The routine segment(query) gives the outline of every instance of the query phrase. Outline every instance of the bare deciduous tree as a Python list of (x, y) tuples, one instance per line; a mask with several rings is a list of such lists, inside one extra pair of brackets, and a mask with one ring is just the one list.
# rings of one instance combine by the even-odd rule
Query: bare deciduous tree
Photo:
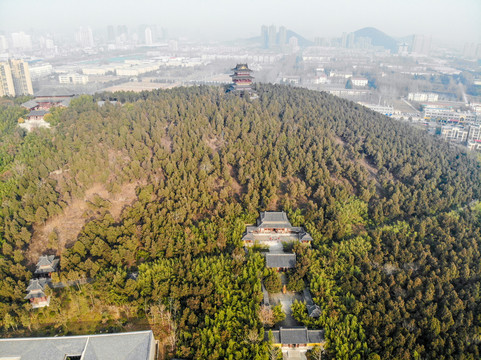
[(274, 315), (273, 311), (270, 306), (264, 305), (263, 304), (260, 308), (259, 313), (259, 317), (262, 324), (267, 327), (271, 327), (273, 326), (275, 322)]

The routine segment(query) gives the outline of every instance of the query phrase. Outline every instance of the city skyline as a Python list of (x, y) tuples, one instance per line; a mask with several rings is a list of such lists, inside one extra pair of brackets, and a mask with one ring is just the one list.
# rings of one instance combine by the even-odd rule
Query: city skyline
[[(90, 26), (93, 30), (106, 29), (108, 25), (125, 24), (130, 27), (135, 27), (141, 24), (155, 24), (169, 28), (169, 32), (174, 36), (188, 37), (197, 40), (227, 40), (258, 36), (261, 25), (283, 25), (310, 39), (317, 37), (333, 37), (365, 27), (375, 27), (393, 37), (401, 37), (416, 34), (432, 36), (436, 40), (452, 43), (457, 42), (481, 42), (481, 28), (477, 17), (481, 10), (481, 2), (474, 0), (462, 0), (455, 3), (446, 0), (436, 1), (420, 1), (408, 0), (403, 2), (395, 1), (367, 0), (356, 2), (342, 0), (335, 3), (326, 4), (305, 0), (294, 3), (284, 1), (264, 0), (260, 2), (245, 0), (240, 8), (238, 3), (209, 0), (198, 1), (184, 0), (175, 2), (140, 0), (136, 2), (136, 7), (132, 9), (131, 3), (124, 0), (97, 2), (90, 0), (82, 2), (51, 0), (45, 1), (42, 7), (31, 12), (25, 12), (26, 8), (34, 9), (38, 2), (31, 0), (2, 0), (0, 7), (0, 31), (9, 32), (33, 29), (52, 31), (72, 31), (81, 26)], [(238, 11), (245, 12), (246, 16), (242, 21), (236, 20)]]

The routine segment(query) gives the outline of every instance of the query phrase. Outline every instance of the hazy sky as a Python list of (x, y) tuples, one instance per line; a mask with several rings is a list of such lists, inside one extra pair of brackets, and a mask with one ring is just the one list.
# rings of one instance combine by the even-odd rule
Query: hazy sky
[(349, 32), (368, 26), (373, 26), (392, 36), (403, 36), (415, 33), (430, 35), (434, 38), (451, 42), (481, 42), (481, 0), (246, 0), (242, 1), (220, 0), (0, 0), (0, 31), (13, 31), (35, 29), (68, 30), (83, 25), (90, 26), (94, 29), (105, 29), (107, 25), (125, 24), (131, 27), (143, 24), (154, 24), (168, 28), (171, 35), (220, 40), (257, 36), (262, 24), (283, 25), (308, 38), (339, 36), (344, 31)]

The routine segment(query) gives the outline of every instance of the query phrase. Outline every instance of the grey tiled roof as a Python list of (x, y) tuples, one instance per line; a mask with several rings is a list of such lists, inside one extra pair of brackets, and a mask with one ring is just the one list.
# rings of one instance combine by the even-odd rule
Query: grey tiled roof
[(273, 254), (267, 253), (266, 256), (266, 267), (271, 268), (294, 268), (296, 264), (296, 254)]
[(37, 266), (42, 266), (51, 265), (53, 260), (54, 260), (55, 256), (53, 255), (44, 255), (39, 257), (39, 262), (38, 260)]
[(253, 241), (254, 239), (254, 235), (251, 233), (247, 233), (243, 236), (242, 240), (245, 241)]
[[(301, 327), (285, 328), (281, 327), (280, 330), (272, 330), (273, 340), (273, 344), (292, 345), (299, 344), (318, 343), (322, 343), (324, 340), (324, 330), (309, 330), (305, 327)], [(264, 338), (265, 342), (269, 340), (268, 331), (265, 331)]]
[(260, 217), (258, 221), (258, 228), (291, 228), (292, 226), (289, 221), (285, 212), (261, 212)]
[(29, 283), (29, 285), (26, 290), (28, 291), (43, 290), (47, 284), (48, 282), (48, 280), (43, 278), (39, 279), (31, 279)]
[[(280, 342), (280, 335), (279, 330), (272, 330), (273, 339), (272, 339), (274, 344), (279, 344)], [(269, 341), (269, 332), (267, 331), (265, 331), (264, 341)]]
[(312, 295), (311, 295), (309, 287), (305, 287), (303, 290), (303, 295), (304, 301), (305, 301), (307, 305), (314, 305), (314, 303), (312, 299)]
[(31, 111), (28, 115), (29, 116), (42, 116), (48, 113), (48, 111), (42, 110), (35, 110)]
[(304, 232), (300, 234), (299, 237), (301, 241), (311, 241), (313, 240), (310, 234), (306, 232)]
[(322, 330), (308, 330), (308, 335), (309, 343), (320, 343), (324, 342), (324, 331)]
[(321, 315), (321, 311), (318, 305), (307, 305), (306, 308), (309, 316), (313, 318), (317, 318)]
[(66, 355), (83, 355), (81, 360), (150, 360), (154, 358), (152, 347), (154, 339), (152, 331), (137, 332), (99, 335), (75, 336), (47, 338), (32, 338), (0, 339), (0, 356), (14, 358), (19, 358), (22, 360), (64, 360)]
[(33, 100), (30, 100), (20, 105), (28, 109), (31, 109), (37, 106), (38, 105), (37, 101)]
[(304, 327), (282, 328), (281, 326), (280, 331), (280, 340), (282, 344), (304, 344), (308, 343), (307, 329), (308, 328)]
[(48, 255), (44, 256), (40, 256), (35, 273), (38, 274), (54, 272), (57, 270), (59, 259), (55, 259), (55, 255)]

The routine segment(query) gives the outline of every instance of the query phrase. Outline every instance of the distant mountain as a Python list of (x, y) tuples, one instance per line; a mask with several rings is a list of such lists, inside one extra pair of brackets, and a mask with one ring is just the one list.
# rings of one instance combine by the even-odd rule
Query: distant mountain
[(391, 52), (396, 52), (398, 47), (397, 45), (397, 41), (393, 38), (381, 31), (375, 28), (367, 27), (362, 29), (358, 30), (354, 33), (356, 37), (365, 37), (371, 39), (371, 44), (375, 46), (381, 46), (387, 49), (391, 50)]

